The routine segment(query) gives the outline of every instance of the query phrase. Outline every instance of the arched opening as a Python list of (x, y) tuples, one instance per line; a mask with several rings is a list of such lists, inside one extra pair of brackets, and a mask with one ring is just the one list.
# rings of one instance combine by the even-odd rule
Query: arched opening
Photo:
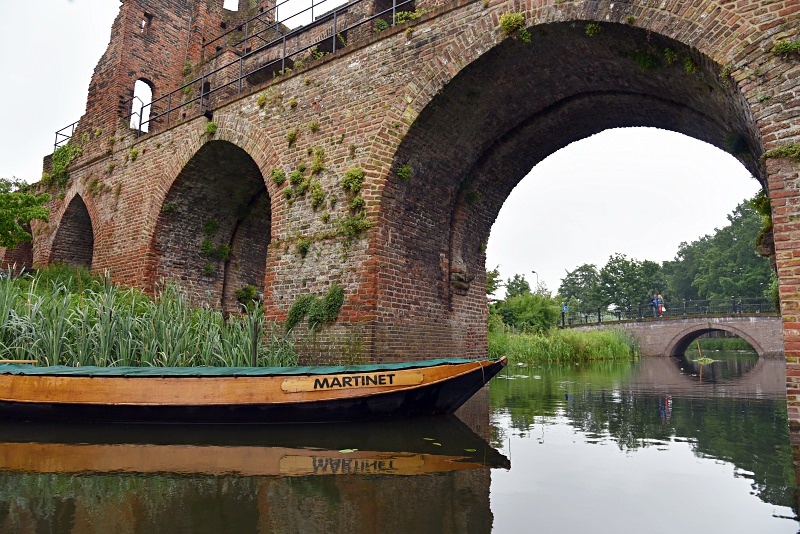
[(156, 278), (153, 283), (163, 279), (176, 281), (187, 290), (195, 302), (220, 306), (226, 311), (241, 311), (239, 300), (247, 290), (263, 293), (267, 250), (271, 236), (271, 216), (270, 201), (261, 172), (256, 164), (244, 150), (226, 141), (212, 141), (205, 144), (186, 165), (175, 180), (163, 203), (153, 240), (152, 249), (157, 258)]
[[(413, 266), (389, 266), (378, 273), (388, 297), (378, 316), (378, 335), (392, 335), (388, 330), (399, 331), (397, 324), (431, 332), (428, 343), (421, 339), (419, 351), (442, 352), (442, 339), (447, 339), (448, 352), (480, 356), (485, 350), (486, 297), (485, 292), (486, 248), (493, 223), (509, 195), (534, 166), (559, 149), (608, 129), (628, 127), (651, 127), (680, 133), (722, 149), (728, 149), (750, 173), (759, 176), (760, 142), (746, 101), (720, 73), (723, 69), (698, 52), (674, 40), (627, 25), (604, 24), (601, 34), (588, 36), (583, 22), (547, 24), (531, 28), (534, 45), (509, 38), (460, 71), (422, 110), (397, 151), (384, 196), (384, 221), (392, 228), (403, 228), (389, 238), (392, 254), (411, 259)], [(535, 198), (528, 207), (532, 211), (544, 203), (570, 206), (567, 198)], [(407, 314), (408, 294), (421, 313)], [(556, 220), (539, 231), (557, 233)], [(415, 280), (404, 280), (403, 272), (416, 272)], [(524, 235), (518, 235), (520, 248), (525, 246)], [(569, 236), (564, 236), (563, 246), (569, 246)], [(540, 250), (540, 255), (555, 253), (551, 250)], [(383, 323), (393, 327), (382, 332)]]
[(683, 373), (698, 377), (702, 376), (704, 381), (709, 383), (740, 378), (754, 369), (759, 361), (759, 355), (756, 348), (746, 339), (729, 330), (705, 328), (697, 330), (688, 335), (677, 343), (672, 351), (671, 356)]
[(91, 268), (93, 258), (94, 238), (92, 222), (86, 205), (80, 195), (75, 195), (69, 204), (61, 218), (53, 243), (50, 258), (50, 263), (60, 263)]
[(130, 127), (145, 133), (149, 131), (149, 123), (153, 93), (153, 89), (151, 84), (143, 79), (139, 79), (135, 83), (132, 103)]

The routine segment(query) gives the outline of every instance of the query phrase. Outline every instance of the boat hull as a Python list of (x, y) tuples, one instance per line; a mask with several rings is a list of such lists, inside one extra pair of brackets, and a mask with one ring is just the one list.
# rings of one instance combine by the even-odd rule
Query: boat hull
[[(18, 375), (0, 375), (0, 417), (20, 419), (92, 422), (244, 424), (334, 422), (384, 419), (391, 417), (415, 417), (452, 413), (472, 396), (506, 365), (505, 359), (399, 370), (391, 372), (393, 384), (380, 384), (369, 387), (330, 387), (316, 391), (292, 390), (304, 376), (222, 377), (105, 377)], [(335, 385), (347, 376), (366, 376), (357, 372), (305, 377), (309, 384)], [(354, 377), (346, 383), (359, 382)]]

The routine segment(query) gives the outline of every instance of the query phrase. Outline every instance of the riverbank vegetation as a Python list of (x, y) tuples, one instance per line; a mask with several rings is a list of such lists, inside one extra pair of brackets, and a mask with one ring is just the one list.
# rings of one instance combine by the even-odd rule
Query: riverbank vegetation
[[(690, 300), (731, 299), (731, 295), (741, 299), (776, 298), (776, 279), (770, 268), (768, 259), (757, 254), (756, 248), (764, 239), (764, 228), (770, 227), (762, 194), (740, 204), (728, 217), (730, 224), (693, 242), (681, 244), (674, 260), (661, 263), (631, 259), (622, 254), (613, 254), (602, 268), (586, 263), (567, 273), (554, 297), (541, 285), (532, 289), (525, 276), (517, 274), (502, 283), (498, 267), (487, 272), (487, 293), (489, 297), (489, 356), (508, 355), (511, 360), (527, 362), (630, 358), (637, 354), (635, 343), (621, 330), (578, 332), (558, 329), (564, 307), (571, 313), (584, 312), (593, 318), (600, 314), (606, 319), (615, 319), (618, 310), (644, 310), (649, 316), (648, 298), (657, 292), (669, 303)], [(701, 339), (702, 350), (747, 350), (752, 348), (745, 341), (737, 338)], [(502, 301), (490, 298), (504, 286), (506, 295)]]
[(54, 266), (36, 273), (15, 277), (7, 276), (0, 278), (0, 359), (35, 359), (40, 365), (157, 366), (251, 366), (255, 332), (258, 365), (290, 366), (298, 364), (292, 338), (284, 336), (281, 328), (266, 322), (261, 306), (253, 306), (245, 313), (226, 317), (212, 306), (192, 306), (180, 287), (171, 283), (163, 284), (154, 299), (135, 288), (123, 288), (102, 277), (92, 276), (84, 269)]

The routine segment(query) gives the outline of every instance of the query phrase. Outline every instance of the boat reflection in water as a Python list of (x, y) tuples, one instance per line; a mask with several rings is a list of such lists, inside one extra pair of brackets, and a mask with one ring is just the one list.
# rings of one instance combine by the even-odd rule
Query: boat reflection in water
[(175, 425), (61, 425), (11, 422), (0, 425), (0, 470), (49, 473), (163, 473), (260, 476), (292, 476), (360, 474), (409, 475), (486, 468), (510, 468), (510, 462), (454, 416), (410, 421), (328, 425), (243, 426)]
[(374, 532), (376, 528), (396, 532), (491, 532), (492, 518), (489, 504), (490, 468), (510, 468), (510, 461), (454, 416), (361, 424), (239, 426), (179, 425), (62, 425), (7, 422), (0, 425), (0, 532), (98, 532), (105, 528), (127, 532)]

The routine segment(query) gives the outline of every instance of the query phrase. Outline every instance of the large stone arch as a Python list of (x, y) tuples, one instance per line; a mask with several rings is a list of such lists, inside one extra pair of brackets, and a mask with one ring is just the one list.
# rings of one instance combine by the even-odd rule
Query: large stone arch
[(205, 143), (195, 152), (175, 178), (164, 198), (157, 217), (149, 254), (155, 266), (149, 285), (153, 288), (160, 279), (176, 280), (188, 291), (194, 301), (220, 305), (227, 311), (240, 311), (236, 291), (251, 285), (263, 293), (268, 248), (272, 233), (272, 214), (270, 198), (263, 175), (257, 164), (245, 150), (227, 141), (213, 140)]
[(58, 224), (58, 229), (54, 237), (50, 253), (49, 263), (60, 263), (91, 268), (94, 255), (94, 244), (95, 240), (93, 224), (88, 208), (81, 195), (75, 194), (67, 204)]
[(722, 331), (727, 332), (747, 341), (762, 359), (767, 355), (765, 349), (759, 341), (747, 332), (733, 325), (715, 323), (712, 327), (708, 322), (704, 324), (697, 324), (690, 326), (676, 335), (668, 342), (664, 351), (664, 356), (681, 356), (691, 344), (696, 339), (705, 334), (716, 331)]
[[(393, 156), (393, 170), (386, 179), (380, 215), (392, 238), (387, 249), (412, 263), (401, 268), (418, 274), (413, 280), (389, 268), (377, 273), (389, 300), (408, 300), (407, 295), (415, 295), (408, 308), (387, 307), (377, 313), (396, 330), (399, 322), (411, 330), (422, 329), (433, 344), (441, 347), (445, 339), (450, 352), (480, 355), (485, 349), (485, 248), (492, 224), (507, 196), (536, 163), (566, 145), (612, 127), (650, 126), (679, 132), (735, 153), (744, 166), (765, 183), (758, 159), (764, 149), (758, 126), (747, 101), (726, 73), (724, 65), (675, 39), (628, 24), (602, 23), (599, 34), (587, 35), (588, 20), (540, 24), (531, 27), (532, 44), (507, 38), (458, 71), (453, 78), (430, 76), (443, 84), (417, 116)], [(396, 172), (403, 167), (413, 169), (411, 180)], [(568, 205), (568, 199), (542, 199), (541, 202), (562, 202)]]

